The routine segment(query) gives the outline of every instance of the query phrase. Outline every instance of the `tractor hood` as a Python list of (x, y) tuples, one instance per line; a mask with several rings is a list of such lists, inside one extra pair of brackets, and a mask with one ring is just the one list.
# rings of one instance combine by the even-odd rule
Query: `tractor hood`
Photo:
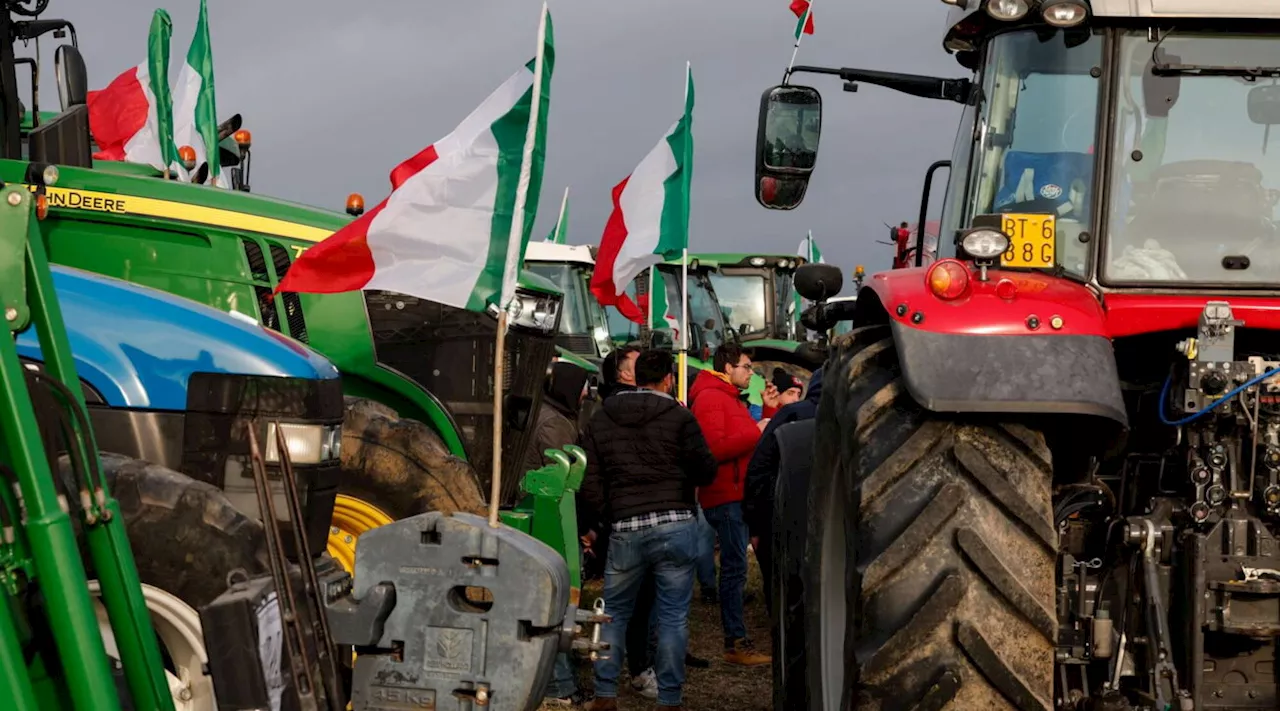
[[(339, 372), (331, 363), (299, 342), (254, 323), (180, 297), (68, 267), (51, 265), (53, 281), (79, 376), (94, 387), (111, 407), (178, 411), (186, 409), (188, 384), (193, 373), (209, 373), (285, 377), (313, 380), (338, 378)], [(35, 330), (30, 327), (16, 338), (19, 356), (43, 362)]]

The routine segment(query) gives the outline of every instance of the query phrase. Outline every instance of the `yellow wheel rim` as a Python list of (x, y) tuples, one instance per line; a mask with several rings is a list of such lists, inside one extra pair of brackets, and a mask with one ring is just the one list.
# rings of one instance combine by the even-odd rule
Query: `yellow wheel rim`
[(392, 523), (395, 519), (378, 507), (364, 500), (339, 493), (336, 498), (327, 545), (328, 552), (350, 573), (354, 575), (355, 548), (358, 537), (368, 530), (387, 524)]

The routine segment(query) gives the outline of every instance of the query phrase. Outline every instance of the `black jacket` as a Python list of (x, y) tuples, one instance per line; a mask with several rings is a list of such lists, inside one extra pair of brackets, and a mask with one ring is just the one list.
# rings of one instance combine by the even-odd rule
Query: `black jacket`
[(538, 469), (550, 462), (542, 453), (548, 449), (561, 449), (566, 445), (578, 443), (579, 437), (577, 424), (581, 395), (588, 378), (588, 373), (579, 366), (565, 362), (555, 362), (544, 386), (544, 398), (536, 419), (533, 443), (526, 452), (523, 468), (525, 472)]
[(581, 519), (589, 526), (600, 530), (604, 524), (655, 511), (695, 509), (695, 488), (709, 484), (714, 480), (717, 464), (693, 415), (671, 396), (646, 390), (620, 392), (607, 398), (592, 418), (583, 434), (583, 446), (588, 458), (586, 474), (579, 497)]
[(804, 399), (781, 408), (770, 421), (763, 432), (748, 466), (746, 475), (743, 506), (744, 517), (752, 536), (760, 536), (767, 534), (772, 516), (773, 496), (778, 475), (780, 456), (777, 438), (773, 436), (778, 428), (788, 423), (815, 418), (822, 391), (823, 371), (821, 367), (811, 373), (808, 391)]

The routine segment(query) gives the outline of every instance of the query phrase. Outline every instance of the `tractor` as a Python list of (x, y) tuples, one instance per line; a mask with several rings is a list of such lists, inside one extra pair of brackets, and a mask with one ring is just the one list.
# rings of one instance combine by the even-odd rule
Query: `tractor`
[(589, 292), (589, 282), (594, 266), (594, 248), (587, 246), (569, 245), (543, 241), (530, 241), (526, 248), (524, 262), (526, 271), (549, 280), (564, 294), (564, 299), (559, 331), (555, 339), (559, 357), (579, 365), (595, 375), (602, 361), (615, 347), (609, 336), (607, 318), (604, 310)]
[(757, 373), (767, 380), (778, 367), (807, 383), (813, 369), (825, 359), (825, 353), (808, 340), (806, 330), (800, 323), (800, 299), (793, 286), (794, 270), (805, 262), (804, 258), (793, 255), (733, 254), (698, 253), (690, 256), (711, 270), (710, 279), (725, 315), (727, 327), (735, 331), (745, 346), (752, 348)]
[[(658, 310), (658, 315), (646, 323), (638, 324), (629, 320), (614, 306), (605, 307), (611, 336), (618, 345), (630, 344), (646, 348), (678, 349), (680, 342), (679, 326), (682, 316), (682, 259), (670, 259), (657, 264), (656, 271), (645, 269), (625, 287), (624, 293), (648, 315), (651, 305)], [(689, 298), (688, 317), (690, 324), (687, 358), (687, 378), (691, 385), (699, 370), (711, 369), (715, 349), (730, 340), (740, 341), (739, 333), (725, 326), (725, 312), (711, 280), (712, 269), (691, 256), (687, 269)], [(760, 408), (766, 381), (758, 374), (754, 374), (747, 392), (749, 406)]]
[(806, 316), (820, 326), (847, 320), (853, 328), (831, 344), (820, 407), (810, 427), (812, 468), (803, 487), (782, 472), (773, 511), (783, 570), (774, 575), (784, 653), (774, 653), (777, 709), (992, 709), (1100, 711), (1278, 708), (1280, 623), (1280, 351), (1280, 166), (1269, 136), (1280, 115), (1280, 4), (1248, 0), (944, 0), (949, 12), (943, 45), (964, 71), (956, 79), (800, 64), (761, 96), (754, 190), (764, 208), (791, 209), (800, 203), (817, 163), (822, 107), (820, 91), (791, 81), (800, 73), (838, 77), (848, 92), (871, 84), (962, 108), (940, 219), (938, 259), (871, 275), (852, 302), (825, 302), (843, 286), (837, 267), (806, 264), (796, 274), (797, 291), (817, 304)]
[[(221, 125), (221, 154), (234, 190), (198, 184), (208, 166), (192, 166), (193, 183), (169, 178), (149, 166), (94, 159), (86, 103), (87, 73), (70, 21), (43, 18), (34, 21), (5, 14), (0, 19), (0, 81), (5, 109), (0, 119), (0, 180), (23, 182), (30, 160), (59, 165), (60, 182), (47, 190), (49, 211), (44, 237), (51, 261), (162, 290), (245, 316), (317, 350), (340, 369), (346, 403), (341, 474), (332, 530), (335, 545), (347, 545), (367, 529), (425, 511), (483, 511), (491, 466), (494, 386), (505, 390), (502, 505), (511, 506), (520, 498), (520, 464), (531, 440), (560, 317), (562, 294), (549, 281), (523, 271), (510, 314), (505, 383), (491, 383), (496, 340), (496, 313), (475, 313), (386, 291), (271, 295), (297, 256), (363, 212), (363, 197), (349, 198), (346, 215), (248, 192), (252, 137), (237, 114)], [(15, 64), (36, 60), (13, 57), (12, 47), (50, 33), (63, 37), (69, 29), (72, 41), (53, 52), (61, 111), (53, 115), (34, 104), (28, 111), (18, 102)]]

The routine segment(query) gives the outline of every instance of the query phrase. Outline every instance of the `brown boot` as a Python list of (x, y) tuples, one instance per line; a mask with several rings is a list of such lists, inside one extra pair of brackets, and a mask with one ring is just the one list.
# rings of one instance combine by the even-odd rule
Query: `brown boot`
[(596, 697), (586, 706), (586, 711), (618, 711), (618, 704), (616, 698), (604, 698)]
[(757, 666), (771, 664), (771, 656), (757, 651), (747, 639), (736, 639), (724, 650), (724, 658), (727, 663), (742, 666)]

